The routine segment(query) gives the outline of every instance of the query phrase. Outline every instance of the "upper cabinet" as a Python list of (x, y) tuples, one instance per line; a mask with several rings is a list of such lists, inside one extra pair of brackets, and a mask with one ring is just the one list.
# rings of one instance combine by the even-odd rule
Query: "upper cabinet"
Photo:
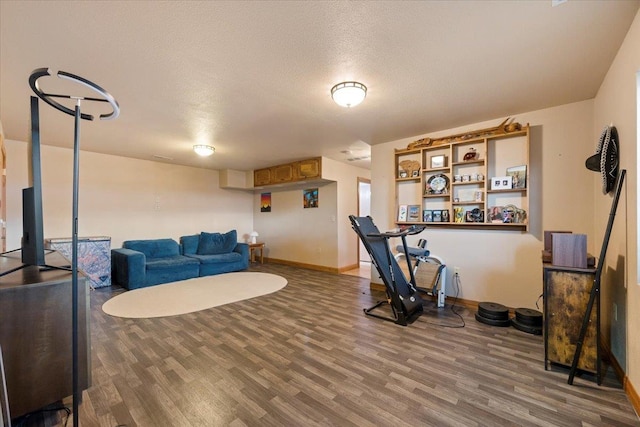
[(321, 157), (289, 163), (256, 170), (254, 172), (254, 185), (255, 187), (303, 181), (313, 179), (317, 179), (321, 177)]
[(433, 140), (425, 139), (414, 142), (405, 149), (395, 150), (396, 224), (403, 225), (420, 223), (434, 226), (527, 229), (528, 225), (529, 200), (527, 189), (529, 182), (529, 125), (523, 126), (506, 120), (494, 128), (485, 129)]

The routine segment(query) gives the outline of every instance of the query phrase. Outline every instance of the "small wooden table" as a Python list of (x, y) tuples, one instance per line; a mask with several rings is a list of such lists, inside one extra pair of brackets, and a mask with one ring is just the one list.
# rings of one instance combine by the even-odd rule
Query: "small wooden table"
[(255, 262), (255, 254), (254, 252), (258, 250), (260, 251), (260, 263), (263, 264), (263, 251), (265, 244), (264, 242), (260, 242), (256, 243), (251, 243), (249, 244), (250, 256), (250, 260), (251, 262)]

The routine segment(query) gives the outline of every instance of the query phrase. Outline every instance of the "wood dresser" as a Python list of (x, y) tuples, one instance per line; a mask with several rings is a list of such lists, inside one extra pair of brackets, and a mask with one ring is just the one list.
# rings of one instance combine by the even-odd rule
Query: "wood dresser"
[[(595, 279), (596, 268), (585, 268), (563, 267), (550, 264), (543, 264), (544, 296), (544, 334), (545, 356), (545, 369), (549, 370), (552, 364), (556, 364), (569, 368), (572, 364), (577, 342), (593, 284)], [(598, 294), (592, 311), (577, 369), (595, 374), (599, 383), (600, 375), (600, 303)]]

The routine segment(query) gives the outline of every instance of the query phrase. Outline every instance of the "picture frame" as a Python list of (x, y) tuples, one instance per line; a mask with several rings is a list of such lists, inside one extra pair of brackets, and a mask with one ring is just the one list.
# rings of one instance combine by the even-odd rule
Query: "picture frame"
[(408, 177), (408, 173), (405, 171), (400, 171), (399, 174), (399, 178), (406, 178)]
[(528, 166), (524, 165), (517, 166), (506, 168), (506, 175), (512, 177), (512, 188), (517, 189), (522, 189), (527, 188), (527, 167)]
[(267, 193), (261, 193), (260, 200), (260, 212), (271, 212), (271, 193), (269, 192)]
[(497, 176), (491, 178), (491, 190), (501, 190), (512, 189), (512, 176)]
[(442, 222), (442, 211), (440, 210), (434, 210), (433, 213), (433, 222)]
[(420, 176), (420, 171), (418, 170), (414, 170), (413, 172), (412, 170), (412, 173), (411, 177), (416, 178)]
[(407, 219), (408, 209), (408, 205), (399, 205), (398, 212), (398, 216), (397, 218), (398, 222), (405, 222)]
[(432, 210), (424, 210), (423, 213), (423, 222), (433, 222)]
[(303, 208), (316, 208), (319, 206), (318, 199), (318, 188), (314, 188), (308, 189), (303, 190)]
[(441, 222), (450, 222), (450, 219), (449, 210), (447, 209), (443, 210), (442, 210), (441, 216), (442, 218)]
[(420, 220), (420, 205), (410, 205), (409, 204), (408, 209), (407, 221), (412, 222), (419, 222)]
[(474, 209), (466, 211), (465, 214), (465, 222), (470, 223), (483, 223), (484, 221), (484, 210), (482, 210), (478, 208), (474, 208)]
[(433, 169), (443, 168), (446, 167), (447, 163), (447, 156), (443, 155), (432, 155), (430, 159), (430, 168)]

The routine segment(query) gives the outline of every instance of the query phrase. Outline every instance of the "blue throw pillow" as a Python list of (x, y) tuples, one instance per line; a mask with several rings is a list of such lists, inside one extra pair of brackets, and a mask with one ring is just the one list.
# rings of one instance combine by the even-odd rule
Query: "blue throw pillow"
[(197, 234), (193, 235), (184, 236), (180, 237), (180, 242), (182, 246), (184, 255), (195, 254), (197, 253), (199, 243), (200, 235)]
[(200, 255), (214, 255), (228, 253), (233, 251), (237, 244), (237, 235), (236, 230), (232, 230), (224, 234), (216, 233), (211, 233), (201, 232), (197, 252)]

